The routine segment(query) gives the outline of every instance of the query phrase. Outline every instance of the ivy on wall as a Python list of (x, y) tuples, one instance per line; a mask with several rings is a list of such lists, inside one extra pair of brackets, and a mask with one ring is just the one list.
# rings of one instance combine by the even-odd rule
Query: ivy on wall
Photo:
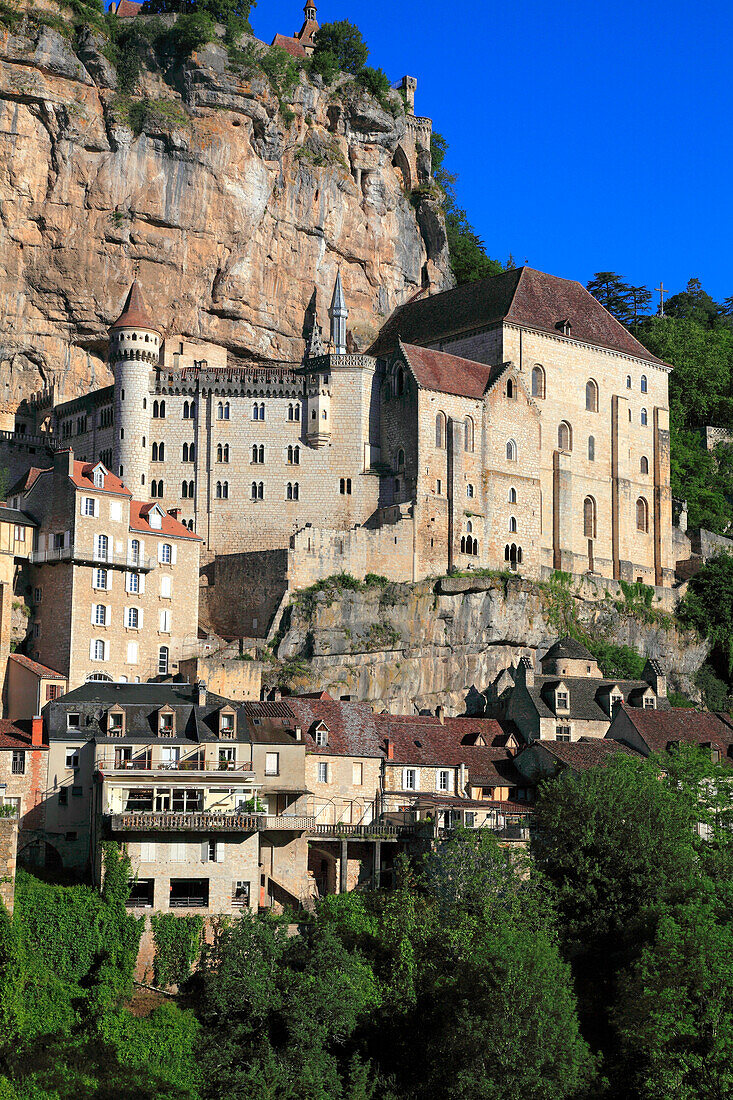
[(203, 917), (199, 915), (179, 916), (172, 913), (161, 913), (152, 915), (151, 921), (155, 948), (155, 954), (153, 966), (156, 985), (163, 987), (178, 986), (189, 977), (201, 951), (203, 926)]

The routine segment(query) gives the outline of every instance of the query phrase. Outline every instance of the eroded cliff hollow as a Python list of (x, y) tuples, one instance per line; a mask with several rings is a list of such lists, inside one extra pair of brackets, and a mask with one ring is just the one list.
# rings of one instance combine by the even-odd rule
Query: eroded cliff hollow
[(499, 673), (523, 656), (545, 651), (558, 636), (578, 626), (592, 638), (631, 647), (643, 656), (657, 658), (668, 671), (671, 688), (698, 696), (692, 679), (707, 656), (708, 645), (693, 633), (680, 631), (669, 614), (612, 598), (587, 599), (571, 589), (525, 581), (478, 577), (474, 580), (428, 580), (415, 584), (378, 584), (351, 590), (334, 584), (295, 595), (284, 616), (276, 644), (277, 657), (284, 665), (270, 676), (291, 691), (327, 690), (336, 698), (346, 694), (404, 714), (444, 705), (448, 714), (481, 713), (485, 700), (483, 696)]
[(340, 266), (355, 342), (363, 348), (381, 320), (429, 279), (438, 289), (451, 281), (443, 215), (429, 185), (429, 155), (417, 142), (420, 167), (406, 184), (402, 146), (415, 142), (414, 126), (395, 96), (390, 111), (344, 77), (331, 89), (301, 73), (285, 104), (263, 71), (233, 62), (226, 45), (216, 40), (188, 58), (146, 51), (134, 96), (120, 94), (108, 41), (100, 29), (47, 25), (68, 18), (69, 7), (43, 0), (0, 35), (0, 412), (12, 411), (20, 399), (55, 382), (57, 398), (67, 399), (110, 381), (104, 361), (106, 334), (136, 270), (152, 310), (167, 331), (219, 342), (241, 357), (296, 359), (302, 353), (305, 313), (317, 286), (319, 322), (326, 324), (327, 297)]

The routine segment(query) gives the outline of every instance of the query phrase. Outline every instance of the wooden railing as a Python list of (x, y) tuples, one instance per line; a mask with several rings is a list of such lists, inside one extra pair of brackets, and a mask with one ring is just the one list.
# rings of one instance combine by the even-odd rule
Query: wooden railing
[(381, 824), (377, 822), (365, 825), (343, 823), (327, 824), (317, 823), (307, 830), (311, 836), (356, 839), (395, 839), (416, 835), (424, 826), (409, 824), (401, 825)]

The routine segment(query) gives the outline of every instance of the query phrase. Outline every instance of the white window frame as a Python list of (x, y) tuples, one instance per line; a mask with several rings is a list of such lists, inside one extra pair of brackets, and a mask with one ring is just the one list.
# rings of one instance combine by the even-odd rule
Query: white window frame
[(95, 498), (85, 497), (82, 500), (82, 515), (93, 518), (97, 516), (97, 507), (96, 509), (97, 502)]
[[(405, 767), (402, 774), (403, 790), (420, 790), (419, 775), (419, 769), (412, 767)], [(410, 777), (412, 777), (412, 782), (409, 782)]]
[(79, 746), (74, 747), (67, 747), (65, 750), (65, 770), (76, 770), (80, 767), (79, 758)]
[[(276, 776), (280, 774), (280, 752), (266, 752), (265, 757), (265, 776)], [(274, 771), (273, 768), (273, 759), (274, 761)]]
[(329, 766), (327, 762), (318, 762), (317, 768), (318, 770), (318, 782), (321, 783), (328, 784), (329, 780)]
[[(452, 789), (451, 776), (451, 769), (438, 769), (436, 776), (436, 790), (441, 791), (450, 792)], [(445, 785), (443, 785), (443, 780), (445, 780)]]

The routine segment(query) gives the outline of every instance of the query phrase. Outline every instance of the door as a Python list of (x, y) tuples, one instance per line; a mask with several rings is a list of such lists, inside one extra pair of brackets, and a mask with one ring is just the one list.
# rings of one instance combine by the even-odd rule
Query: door
[(169, 770), (178, 768), (180, 753), (180, 748), (167, 746), (161, 748), (161, 767)]

